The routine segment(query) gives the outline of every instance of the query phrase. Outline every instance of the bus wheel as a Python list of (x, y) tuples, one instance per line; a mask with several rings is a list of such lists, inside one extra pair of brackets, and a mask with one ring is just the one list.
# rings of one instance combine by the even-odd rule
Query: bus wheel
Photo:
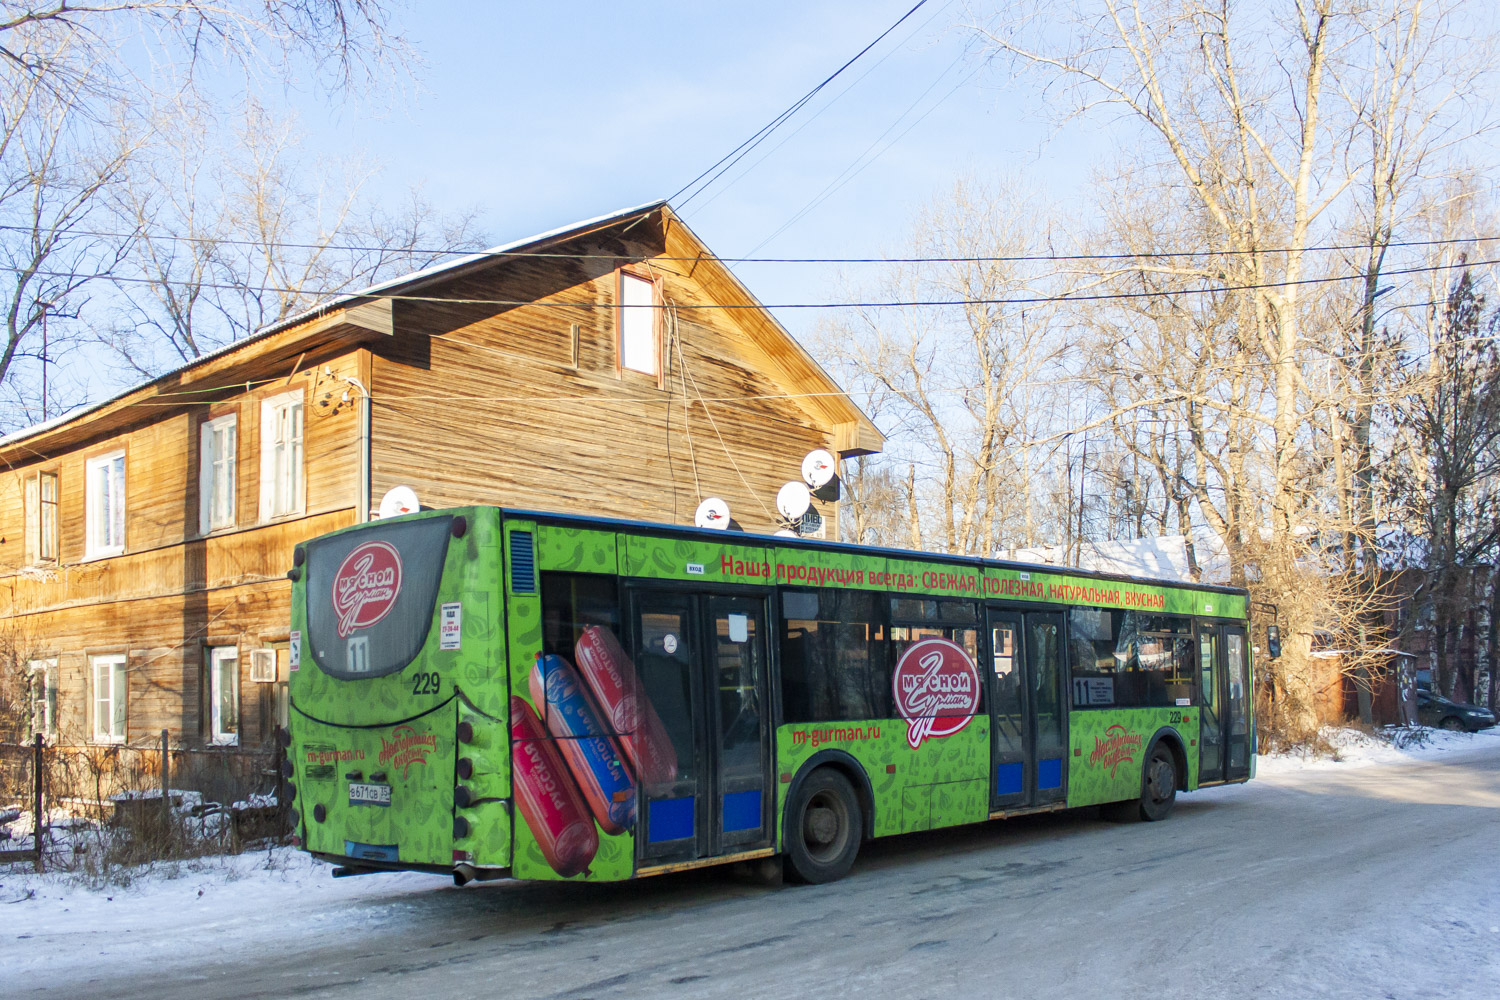
[(860, 807), (854, 789), (843, 775), (832, 768), (821, 767), (806, 775), (789, 805), (786, 852), (792, 872), (799, 881), (815, 884), (836, 880), (849, 873), (859, 849), (862, 827)]
[(1142, 820), (1155, 821), (1166, 819), (1170, 814), (1175, 803), (1178, 780), (1175, 761), (1170, 749), (1164, 742), (1158, 742), (1153, 748), (1143, 770), (1142, 787), (1139, 810)]

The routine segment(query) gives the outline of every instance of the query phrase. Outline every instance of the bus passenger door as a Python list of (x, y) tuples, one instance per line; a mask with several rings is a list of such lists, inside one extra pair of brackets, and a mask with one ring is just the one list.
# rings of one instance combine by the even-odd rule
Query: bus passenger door
[(1251, 719), (1251, 701), (1248, 680), (1248, 654), (1246, 634), (1242, 626), (1224, 626), (1222, 631), (1224, 648), (1225, 682), (1224, 698), (1227, 757), (1225, 764), (1225, 776), (1228, 781), (1249, 777)]
[(630, 592), (631, 647), (641, 684), (670, 741), (676, 767), (671, 778), (644, 784), (640, 790), (639, 855), (643, 861), (658, 863), (693, 860), (769, 843), (769, 772), (765, 620), (764, 598), (661, 591), (644, 588)]
[(991, 809), (996, 810), (1048, 803), (1065, 799), (1066, 718), (1063, 699), (1062, 640), (1062, 617), (1052, 612), (1017, 612), (994, 608), (989, 610), (993, 775)]
[(1032, 784), (1030, 753), (1031, 736), (1025, 708), (1027, 689), (1020, 614), (991, 609), (989, 615), (991, 667), (989, 681), (991, 694), (993, 775), (991, 809), (997, 810), (1027, 805)]
[(1062, 651), (1062, 615), (1055, 613), (1027, 612), (1024, 617), (1025, 625), (1024, 643), (1029, 677), (1029, 702), (1033, 713), (1036, 789), (1034, 803), (1041, 804), (1064, 800), (1066, 795), (1065, 774), (1067, 742)]
[(760, 846), (770, 841), (769, 725), (767, 687), (765, 600), (758, 597), (711, 596), (704, 598), (708, 629), (711, 713), (716, 725), (714, 748), (716, 758), (715, 813), (710, 848), (714, 855)]
[(1225, 682), (1223, 665), (1220, 658), (1220, 638), (1218, 625), (1200, 622), (1198, 635), (1199, 649), (1199, 703), (1200, 725), (1199, 748), (1200, 759), (1199, 784), (1224, 781), (1224, 742), (1225, 733), (1222, 718)]

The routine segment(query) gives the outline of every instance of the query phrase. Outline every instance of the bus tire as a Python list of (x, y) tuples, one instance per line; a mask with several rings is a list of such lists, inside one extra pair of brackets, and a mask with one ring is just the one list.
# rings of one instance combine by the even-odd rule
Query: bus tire
[(1164, 741), (1159, 741), (1153, 745), (1143, 768), (1139, 813), (1141, 819), (1147, 821), (1158, 821), (1166, 819), (1173, 810), (1179, 780), (1175, 758), (1171, 750)]
[(832, 767), (821, 767), (812, 771), (799, 783), (788, 805), (786, 832), (786, 857), (795, 880), (810, 884), (818, 884), (843, 878), (852, 867), (860, 846), (863, 823), (858, 797), (847, 778)]

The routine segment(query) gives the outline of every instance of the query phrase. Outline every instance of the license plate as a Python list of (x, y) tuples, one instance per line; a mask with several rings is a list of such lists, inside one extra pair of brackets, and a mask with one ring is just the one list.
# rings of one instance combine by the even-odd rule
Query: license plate
[(349, 784), (349, 800), (351, 804), (359, 804), (389, 806), (391, 802), (391, 786), (386, 784), (353, 783)]

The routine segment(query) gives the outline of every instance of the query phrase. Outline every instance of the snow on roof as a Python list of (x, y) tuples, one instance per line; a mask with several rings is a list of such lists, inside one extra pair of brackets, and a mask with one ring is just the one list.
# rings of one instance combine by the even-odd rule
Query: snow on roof
[[(1187, 537), (1180, 535), (1166, 535), (1128, 540), (1084, 542), (1076, 568), (1096, 572), (1186, 582), (1225, 582), (1228, 577), (1228, 563), (1222, 544), (1215, 536), (1193, 538), (1195, 558), (1201, 572), (1199, 578), (1194, 578), (1187, 555)], [(998, 557), (1055, 566), (1068, 566), (1062, 546), (1044, 546), (997, 553)]]
[(189, 369), (273, 334), (313, 319), (349, 303), (434, 277), (448, 270), (459, 268), (576, 231), (641, 214), (666, 205), (666, 200), (657, 200), (570, 224), (481, 251), (464, 255), (408, 274), (378, 282), (357, 291), (340, 294), (278, 322), (259, 329), (248, 335), (190, 360), (162, 374), (133, 385), (101, 401), (0, 436), (0, 449), (97, 411), (154, 383), (176, 376)]

